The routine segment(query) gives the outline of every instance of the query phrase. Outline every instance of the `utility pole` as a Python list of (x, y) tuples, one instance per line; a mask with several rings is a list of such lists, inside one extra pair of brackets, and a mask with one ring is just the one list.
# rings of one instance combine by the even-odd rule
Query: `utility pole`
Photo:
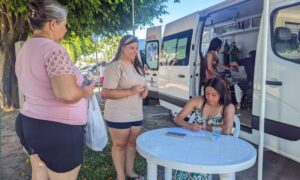
[(134, 12), (134, 0), (132, 0), (132, 26), (133, 36), (135, 36), (135, 31), (134, 24), (135, 26)]

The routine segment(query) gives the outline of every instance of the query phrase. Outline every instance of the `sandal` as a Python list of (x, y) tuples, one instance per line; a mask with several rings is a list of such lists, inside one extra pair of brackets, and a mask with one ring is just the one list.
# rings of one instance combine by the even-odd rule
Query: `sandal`
[(140, 175), (136, 175), (138, 176), (130, 177), (128, 175), (127, 180), (142, 180), (146, 179), (142, 176)]

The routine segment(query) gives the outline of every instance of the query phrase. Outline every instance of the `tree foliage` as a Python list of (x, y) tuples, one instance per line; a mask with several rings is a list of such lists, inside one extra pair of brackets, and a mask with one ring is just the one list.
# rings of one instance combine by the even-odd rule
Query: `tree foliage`
[[(91, 45), (89, 38), (92, 32), (102, 36), (120, 34), (132, 29), (131, 18), (131, 1), (127, 0), (58, 0), (58, 2), (64, 5), (68, 10), (68, 34), (66, 42), (65, 40), (66, 47), (72, 53), (71, 56), (76, 59), (81, 54), (90, 53), (90, 46), (86, 47), (82, 46), (82, 43)], [(17, 80), (14, 72), (15, 58), (15, 54), (14, 43), (21, 40), (26, 40), (30, 31), (29, 32), (27, 6), (28, 0), (0, 0), (0, 105), (2, 109), (5, 106), (18, 106)], [(154, 18), (160, 18), (161, 15), (166, 14), (166, 2), (169, 0), (135, 0), (135, 28), (137, 28), (150, 24)]]
[(108, 61), (110, 61), (115, 55), (116, 54), (119, 43), (119, 42), (122, 37), (121, 35), (117, 35), (117, 36), (110, 37), (112, 36), (107, 36), (101, 39), (97, 44), (97, 52), (100, 52), (102, 55), (103, 60)]

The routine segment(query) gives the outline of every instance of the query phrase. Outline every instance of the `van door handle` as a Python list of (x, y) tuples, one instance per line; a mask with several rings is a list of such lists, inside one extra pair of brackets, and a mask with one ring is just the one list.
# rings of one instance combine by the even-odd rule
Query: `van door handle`
[(156, 76), (156, 73), (153, 73), (155, 74), (151, 74), (154, 76)]
[(282, 82), (280, 81), (271, 81), (267, 80), (266, 83), (266, 85), (278, 86), (282, 86)]
[(151, 75), (149, 73), (145, 73), (145, 75)]
[(178, 75), (176, 76), (180, 78), (185, 78), (185, 75), (180, 74)]

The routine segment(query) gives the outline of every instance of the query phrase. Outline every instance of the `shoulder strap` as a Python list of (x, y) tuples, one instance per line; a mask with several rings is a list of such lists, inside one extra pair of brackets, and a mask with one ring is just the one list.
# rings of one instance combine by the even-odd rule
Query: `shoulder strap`
[(222, 117), (224, 114), (224, 105), (222, 105), (219, 110), (219, 113), (217, 114), (221, 115), (221, 110), (222, 112)]
[[(202, 104), (202, 107), (200, 109), (202, 114), (203, 112), (203, 110), (206, 103), (206, 102), (205, 98)], [(200, 107), (200, 104), (199, 105)]]

